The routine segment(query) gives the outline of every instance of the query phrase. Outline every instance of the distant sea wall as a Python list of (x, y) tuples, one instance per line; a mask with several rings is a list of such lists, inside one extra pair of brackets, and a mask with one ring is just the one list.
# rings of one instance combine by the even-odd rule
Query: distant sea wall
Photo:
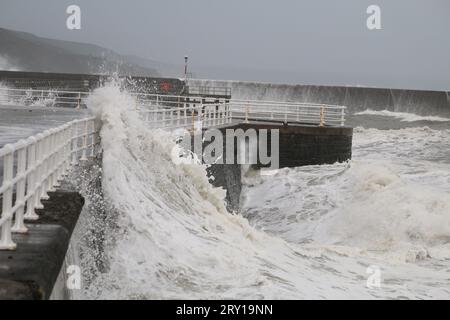
[(376, 88), (341, 86), (296, 85), (232, 81), (200, 80), (190, 80), (188, 85), (203, 86), (226, 86), (232, 89), (232, 99), (255, 100), (284, 101), (319, 103), (339, 105), (347, 106), (350, 113), (353, 113), (369, 109), (376, 110), (387, 110), (397, 112), (405, 112), (423, 115), (450, 116), (450, 93), (446, 91), (405, 90), (401, 89)]
[[(12, 88), (35, 89), (39, 90), (54, 89), (74, 91), (89, 91), (96, 88), (113, 79), (115, 76), (105, 75), (81, 74), (51, 73), (41, 72), (0, 71), (0, 82)], [(135, 92), (142, 92), (152, 94), (172, 94), (176, 95), (184, 93), (185, 88), (185, 84), (182, 80), (175, 78), (145, 77), (130, 76), (124, 75), (117, 76), (121, 81), (122, 85), (129, 90)]]

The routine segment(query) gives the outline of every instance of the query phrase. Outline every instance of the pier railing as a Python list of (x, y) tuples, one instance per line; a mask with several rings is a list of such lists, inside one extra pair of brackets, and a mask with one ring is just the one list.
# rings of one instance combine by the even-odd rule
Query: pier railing
[(50, 90), (21, 89), (0, 87), (0, 104), (11, 105), (53, 107), (71, 107), (80, 108), (86, 106), (85, 99), (89, 96), (89, 92), (73, 91)]
[(190, 95), (194, 95), (205, 96), (203, 95), (210, 96), (218, 96), (231, 97), (231, 88), (227, 87), (202, 86), (188, 86)]
[(183, 107), (173, 108), (157, 108), (146, 110), (141, 110), (140, 113), (144, 121), (145, 121), (153, 128), (159, 128), (170, 129), (183, 128), (195, 130), (199, 129), (224, 125), (228, 124), (232, 122), (232, 114), (228, 103), (220, 103), (212, 105), (201, 105), (194, 107), (189, 107), (185, 103)]
[(230, 100), (230, 107), (233, 113), (233, 118), (246, 122), (255, 121), (291, 123), (295, 123), (311, 125), (326, 126), (345, 126), (345, 118), (346, 106), (322, 104), (266, 101), (234, 100)]
[[(187, 127), (187, 114), (192, 117), (192, 113), (205, 120), (207, 125), (211, 125), (218, 119), (225, 123), (229, 123), (230, 117), (235, 120), (248, 122), (253, 121), (280, 122), (284, 123), (326, 126), (344, 126), (346, 107), (337, 105), (310, 103), (231, 99), (223, 97), (211, 96), (198, 96), (194, 95), (184, 96), (138, 93), (130, 93), (135, 99), (136, 109), (145, 110), (148, 114), (146, 118), (154, 127), (161, 128), (167, 127), (171, 128), (179, 124)], [(9, 104), (66, 107), (85, 108), (89, 93), (84, 92), (42, 90), (10, 89), (0, 87), (0, 104)], [(176, 123), (171, 122), (175, 117)], [(226, 113), (221, 109), (227, 109)]]
[(238, 122), (266, 122), (323, 126), (345, 126), (346, 107), (337, 105), (309, 103), (282, 102), (254, 100), (242, 100), (212, 97), (160, 95), (131, 93), (136, 97), (136, 109), (141, 111), (145, 119), (156, 128), (164, 128), (189, 127), (194, 122), (202, 121), (204, 127), (230, 123), (234, 120)]
[(81, 161), (85, 161), (96, 153), (99, 140), (99, 124), (93, 117), (72, 121), (59, 127), (49, 130), (13, 144), (9, 144), (0, 149), (0, 163), (3, 167), (3, 176), (0, 180), (0, 198), (1, 202), (0, 227), (0, 250), (13, 250), (16, 246), (12, 238), (12, 233), (26, 233), (27, 229), (24, 220), (37, 220), (39, 217), (34, 210), (43, 208), (41, 201), (49, 198), (48, 192), (54, 191), (64, 176), (68, 173), (70, 168)]

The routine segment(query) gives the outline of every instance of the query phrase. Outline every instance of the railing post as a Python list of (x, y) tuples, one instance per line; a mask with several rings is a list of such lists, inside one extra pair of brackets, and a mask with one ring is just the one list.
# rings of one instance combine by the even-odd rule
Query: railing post
[(77, 109), (80, 109), (81, 107), (81, 94), (79, 91), (78, 96), (77, 105)]
[(210, 115), (208, 113), (208, 108), (206, 107), (202, 108), (204, 107), (202, 105), (201, 112), (202, 112), (201, 117), (201, 123), (202, 129), (203, 127), (208, 125), (208, 120)]
[(183, 109), (184, 115), (184, 124), (186, 127), (188, 123), (186, 103), (185, 101), (183, 105), (184, 111)]
[(323, 105), (321, 108), (320, 115), (320, 119), (319, 126), (322, 127), (325, 125), (325, 108)]
[(284, 121), (287, 125), (288, 119), (288, 107), (286, 104), (285, 109), (285, 114)]
[(2, 204), (2, 213), (1, 218), (6, 218), (1, 227), (0, 244), (0, 249), (5, 250), (13, 250), (16, 248), (16, 244), (13, 242), (11, 232), (11, 217), (7, 217), (12, 213), (12, 204), (13, 186), (11, 183), (13, 176), (14, 149), (11, 145), (7, 145), (3, 148), (7, 148), (8, 154), (4, 155), (3, 174), (3, 185), (8, 185), (8, 188), (4, 191), (3, 195)]
[(342, 106), (341, 109), (341, 121), (340, 125), (343, 126), (345, 125), (345, 107)]
[(61, 172), (61, 176), (67, 175), (68, 167), (69, 167), (70, 155), (70, 124), (66, 124), (66, 125), (63, 131), (63, 138), (62, 136), (63, 141), (62, 156), (61, 154), (62, 160)]
[(58, 158), (59, 169), (58, 174), (58, 184), (61, 177), (62, 177), (66, 175), (66, 162), (68, 157), (67, 152), (67, 136), (68, 126), (66, 123), (60, 133), (60, 140), (59, 144), (60, 146), (60, 150)]
[(249, 118), (248, 120), (249, 116), (249, 110), (251, 108), (247, 105), (245, 113), (245, 118), (244, 123), (249, 123)]
[[(215, 126), (216, 124), (216, 119), (215, 108), (211, 108), (213, 107), (209, 105), (209, 112), (207, 112), (208, 117), (207, 115), (206, 124), (208, 126)], [(206, 107), (205, 110), (206, 112)]]
[(64, 128), (58, 128), (55, 140), (56, 140), (56, 145), (57, 151), (55, 157), (55, 167), (56, 165), (55, 172), (53, 178), (53, 184), (56, 188), (60, 186), (59, 179), (62, 172), (62, 163), (63, 143), (62, 145), (64, 133)]
[[(44, 134), (45, 136), (42, 142), (43, 144), (42, 164), (41, 177), (41, 194), (40, 198), (44, 200), (50, 199), (47, 193), (48, 178), (49, 166), (49, 162), (50, 146), (49, 147), (50, 140), (50, 133), (48, 129)], [(42, 203), (41, 206), (43, 208)]]
[(49, 159), (48, 165), (49, 163), (48, 171), (47, 190), (54, 193), (55, 189), (54, 187), (55, 185), (57, 171), (56, 170), (57, 153), (55, 151), (58, 145), (57, 140), (58, 138), (56, 129), (50, 129), (49, 144)]
[(27, 201), (27, 211), (24, 217), (25, 220), (36, 220), (40, 217), (35, 213), (36, 193), (36, 149), (37, 139), (34, 137), (30, 137), (29, 140), (28, 155), (27, 153), (28, 160), (28, 164), (27, 169), (30, 170), (29, 174), (27, 178), (27, 189), (26, 194), (30, 196)]
[(71, 133), (71, 151), (70, 149), (71, 155), (71, 165), (73, 166), (77, 164), (77, 156), (78, 150), (77, 152), (78, 146), (78, 131), (79, 133), (78, 123), (74, 123), (72, 124)]
[(88, 122), (86, 119), (84, 122), (84, 127), (82, 139), (82, 155), (80, 159), (80, 161), (87, 161), (87, 154), (88, 136)]
[(24, 210), (25, 202), (24, 204), (25, 190), (26, 177), (24, 174), (26, 170), (26, 141), (22, 140), (18, 142), (23, 146), (18, 150), (17, 165), (17, 176), (21, 177), (17, 183), (16, 196), (16, 202), (19, 206), (15, 214), (15, 222), (12, 228), (12, 232), (21, 233), (26, 233), (28, 230), (24, 223)]
[(214, 107), (216, 111), (217, 115), (217, 125), (222, 125), (223, 123), (223, 115), (222, 113), (219, 105), (215, 105)]
[(202, 128), (203, 122), (202, 124), (203, 112), (203, 106), (204, 105), (200, 104), (198, 114), (198, 121), (200, 128), (199, 127), (200, 131)]
[(229, 111), (227, 107), (227, 106), (226, 102), (223, 106), (224, 116), (224, 124), (228, 123)]
[(37, 135), (36, 154), (36, 168), (34, 177), (35, 181), (34, 192), (35, 194), (34, 199), (35, 201), (34, 208), (39, 209), (43, 208), (41, 201), (41, 191), (43, 187), (42, 182), (42, 173), (44, 169), (43, 167), (44, 147), (44, 136), (41, 132)]
[(95, 150), (97, 142), (96, 129), (96, 121), (94, 120), (92, 120), (91, 124), (91, 139), (92, 143), (90, 155), (91, 158), (94, 158), (96, 153)]

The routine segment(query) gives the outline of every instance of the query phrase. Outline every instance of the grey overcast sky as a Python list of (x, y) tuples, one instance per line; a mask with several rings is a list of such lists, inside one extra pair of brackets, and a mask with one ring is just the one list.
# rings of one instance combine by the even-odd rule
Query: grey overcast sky
[[(130, 54), (165, 62), (182, 64), (183, 56), (189, 54), (191, 70), (199, 77), (208, 78), (251, 80), (270, 82), (364, 85), (387, 87), (438, 89), (450, 89), (450, 1), (446, 0), (309, 0), (131, 0), (125, 1), (93, 0), (0, 0), (0, 27), (30, 32), (45, 37), (91, 43), (110, 48), (122, 54)], [(66, 27), (66, 7), (71, 4), (80, 5), (82, 14), (82, 29), (69, 31)], [(382, 30), (368, 30), (366, 26), (366, 8), (374, 3), (381, 7)]]

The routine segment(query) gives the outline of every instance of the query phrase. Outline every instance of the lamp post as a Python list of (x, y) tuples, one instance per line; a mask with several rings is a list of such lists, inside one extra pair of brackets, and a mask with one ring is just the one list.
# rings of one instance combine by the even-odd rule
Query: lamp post
[(185, 81), (187, 81), (187, 77), (188, 63), (188, 56), (186, 56), (184, 57), (185, 63), (185, 67), (184, 71), (185, 77)]

